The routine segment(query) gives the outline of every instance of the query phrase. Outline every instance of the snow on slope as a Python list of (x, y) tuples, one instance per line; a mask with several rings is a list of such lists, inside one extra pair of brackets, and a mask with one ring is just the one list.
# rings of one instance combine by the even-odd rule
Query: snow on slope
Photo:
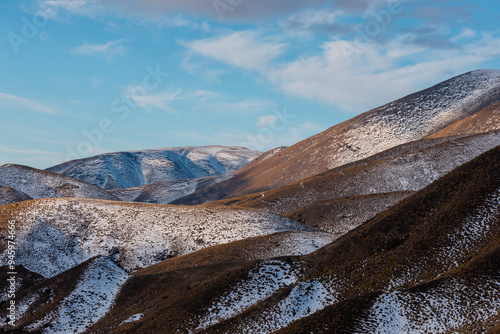
[(199, 325), (197, 329), (205, 329), (240, 313), (249, 307), (269, 297), (278, 290), (284, 287), (289, 286), (297, 281), (298, 273), (286, 262), (274, 260), (269, 260), (261, 263), (249, 273), (249, 278), (245, 281), (237, 284), (227, 293), (221, 297), (207, 309), (207, 313), (199, 319)]
[(246, 262), (269, 259), (287, 256), (301, 256), (309, 254), (335, 241), (338, 237), (332, 234), (323, 232), (295, 231), (287, 231), (264, 236), (244, 239), (229, 243), (206, 248), (189, 254), (164, 261), (152, 266), (136, 271), (133, 275), (146, 275), (167, 272), (186, 268), (202, 266), (207, 266), (220, 263), (227, 263)]
[(477, 279), (472, 281), (454, 279), (422, 292), (408, 291), (398, 291), (383, 293), (369, 310), (367, 318), (357, 324), (354, 333), (369, 333), (380, 334), (387, 333), (391, 334), (404, 333), (424, 334), (429, 333), (448, 333), (463, 332), (467, 326), (486, 324), (497, 317), (500, 306), (500, 282), (496, 280), (481, 280)]
[(31, 197), (27, 195), (20, 191), (10, 187), (0, 185), (0, 206), (13, 203), (32, 199)]
[[(113, 307), (114, 301), (121, 287), (131, 275), (107, 257), (97, 257), (87, 261), (79, 266), (68, 271), (59, 276), (39, 284), (34, 284), (22, 290), (17, 290), (16, 310), (17, 324), (24, 323), (21, 329), (25, 332), (48, 333), (82, 333), (99, 320)], [(0, 328), (9, 329), (6, 323), (1, 323)]]
[[(66, 199), (60, 198), (23, 202), (23, 207), (13, 209), (5, 206), (0, 209), (0, 215), (7, 215), (18, 222), (17, 243), (19, 249), (16, 262), (30, 270), (49, 278), (97, 255), (109, 256), (128, 270), (136, 270), (159, 262), (173, 256), (185, 254), (210, 246), (283, 231), (317, 231), (289, 219), (262, 211), (243, 209), (178, 207), (81, 199)], [(2, 262), (6, 262), (6, 252), (1, 255)]]
[(464, 117), (469, 116), (471, 112), (481, 106), (487, 107), (500, 100), (500, 70), (480, 70), (461, 75), (439, 84), (427, 90), (413, 94), (362, 115), (361, 126), (347, 129), (344, 137), (347, 141), (343, 150), (330, 157), (331, 163), (329, 169), (373, 154), (404, 143), (428, 136), (447, 125), (459, 120)]
[(92, 198), (110, 200), (120, 200), (115, 196), (108, 193), (97, 186), (63, 175), (20, 165), (8, 164), (0, 167), (0, 185), (7, 186), (22, 192), (34, 199), (41, 198), (68, 197), (77, 197)]
[(78, 285), (64, 301), (58, 310), (55, 319), (51, 321), (52, 326), (44, 333), (81, 333), (104, 316), (112, 306), (115, 299), (121, 287), (130, 275), (107, 257), (101, 257), (92, 261), (89, 267), (82, 276)]
[(254, 151), (239, 147), (207, 146), (203, 147), (188, 147), (153, 149), (140, 151), (122, 152), (104, 154), (82, 159), (71, 161), (46, 169), (53, 172), (61, 173), (96, 185), (106, 190), (136, 187), (158, 182), (229, 174), (235, 171), (245, 164), (261, 154), (261, 152)]
[(209, 186), (222, 181), (229, 179), (232, 175), (223, 175), (221, 176), (215, 176), (187, 179), (159, 182), (139, 187), (110, 190), (108, 192), (125, 201), (133, 201), (147, 203), (168, 204), (175, 200), (185, 196), (191, 194), (201, 187)]

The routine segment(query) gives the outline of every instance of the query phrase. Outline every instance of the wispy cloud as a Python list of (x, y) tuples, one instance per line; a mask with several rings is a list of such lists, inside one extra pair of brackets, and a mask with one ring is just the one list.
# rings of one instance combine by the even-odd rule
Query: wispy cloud
[(0, 152), (7, 153), (16, 154), (27, 155), (40, 154), (53, 156), (57, 156), (60, 154), (53, 152), (44, 150), (30, 149), (20, 149), (14, 148), (0, 147)]
[(237, 32), (209, 39), (189, 41), (182, 41), (179, 43), (188, 49), (190, 54), (194, 53), (198, 54), (239, 67), (251, 70), (261, 70), (270, 64), (270, 62), (284, 53), (286, 44), (266, 41), (261, 41), (258, 35), (253, 32), (246, 31), (242, 32)]
[[(444, 47), (444, 43), (434, 36), (426, 36), (427, 40), (416, 41), (416, 34), (409, 32), (402, 32), (383, 44), (373, 41), (362, 47), (354, 40), (334, 40), (322, 42), (318, 51), (295, 54), (285, 54), (283, 44), (269, 42), (269, 38), (261, 39), (257, 33), (244, 32), (203, 40), (182, 43), (190, 52), (245, 70), (253, 70), (273, 84), (276, 88), (289, 95), (313, 99), (340, 107), (345, 110), (360, 112), (387, 102), (466, 71), (475, 69), (482, 63), (497, 58), (500, 54), (500, 38), (493, 34), (485, 34), (461, 47)], [(470, 31), (462, 31), (456, 36), (473, 36)]]
[(25, 98), (14, 95), (4, 93), (0, 93), (0, 106), (3, 108), (10, 108), (18, 110), (32, 111), (41, 113), (50, 114), (57, 114), (57, 111), (51, 107), (45, 105), (39, 102)]
[(274, 126), (277, 120), (278, 119), (276, 115), (265, 115), (259, 117), (256, 124), (259, 127), (270, 127)]
[(180, 95), (182, 91), (180, 89), (162, 92), (153, 94), (149, 93), (142, 95), (138, 92), (143, 92), (143, 88), (140, 86), (128, 86), (125, 90), (124, 95), (140, 107), (144, 109), (149, 109), (153, 108), (165, 111), (169, 113), (174, 113), (175, 109), (171, 105), (172, 102), (181, 99)]
[(124, 44), (129, 42), (132, 40), (129, 38), (125, 38), (113, 41), (109, 41), (103, 44), (90, 44), (86, 42), (82, 45), (74, 48), (69, 51), (75, 55), (86, 56), (101, 57), (110, 60), (117, 56), (121, 56), (125, 54), (125, 49)]
[(292, 35), (306, 35), (316, 33), (339, 34), (351, 33), (356, 28), (351, 24), (340, 23), (339, 18), (344, 15), (344, 11), (340, 10), (330, 10), (308, 10), (297, 13), (286, 19), (281, 22), (280, 26)]

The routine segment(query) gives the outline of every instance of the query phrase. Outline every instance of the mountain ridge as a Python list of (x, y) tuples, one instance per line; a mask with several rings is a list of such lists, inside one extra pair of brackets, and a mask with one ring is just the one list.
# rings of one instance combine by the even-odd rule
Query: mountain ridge
[(81, 159), (69, 161), (49, 168), (46, 170), (67, 175), (96, 185), (106, 190), (112, 190), (142, 186), (158, 182), (230, 174), (262, 153), (244, 148), (233, 146), (228, 147), (213, 145), (212, 146), (167, 148), (151, 149), (108, 153)]

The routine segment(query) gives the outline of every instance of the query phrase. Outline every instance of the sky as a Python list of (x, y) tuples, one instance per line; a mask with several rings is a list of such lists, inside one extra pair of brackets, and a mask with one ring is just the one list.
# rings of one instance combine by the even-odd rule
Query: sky
[(288, 146), (366, 111), (471, 70), (500, 67), (500, 2), (494, 1), (400, 0), (168, 0), (0, 0), (0, 164), (15, 163), (43, 169), (69, 160), (110, 152), (166, 147), (220, 145), (242, 146), (263, 151), (279, 146)]

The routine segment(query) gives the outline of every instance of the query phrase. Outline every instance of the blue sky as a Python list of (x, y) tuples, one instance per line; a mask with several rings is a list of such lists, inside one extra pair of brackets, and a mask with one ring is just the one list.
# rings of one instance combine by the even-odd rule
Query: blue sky
[(358, 0), (265, 0), (72, 0), (39, 0), (27, 1), (1, 0), (0, 5), (0, 111), (2, 116), (0, 136), (0, 164), (15, 163), (44, 168), (67, 160), (107, 152), (193, 145), (240, 145), (260, 150), (292, 144), (365, 111), (470, 70), (485, 68), (500, 68), (500, 29), (498, 23), (500, 8), (498, 1)]

